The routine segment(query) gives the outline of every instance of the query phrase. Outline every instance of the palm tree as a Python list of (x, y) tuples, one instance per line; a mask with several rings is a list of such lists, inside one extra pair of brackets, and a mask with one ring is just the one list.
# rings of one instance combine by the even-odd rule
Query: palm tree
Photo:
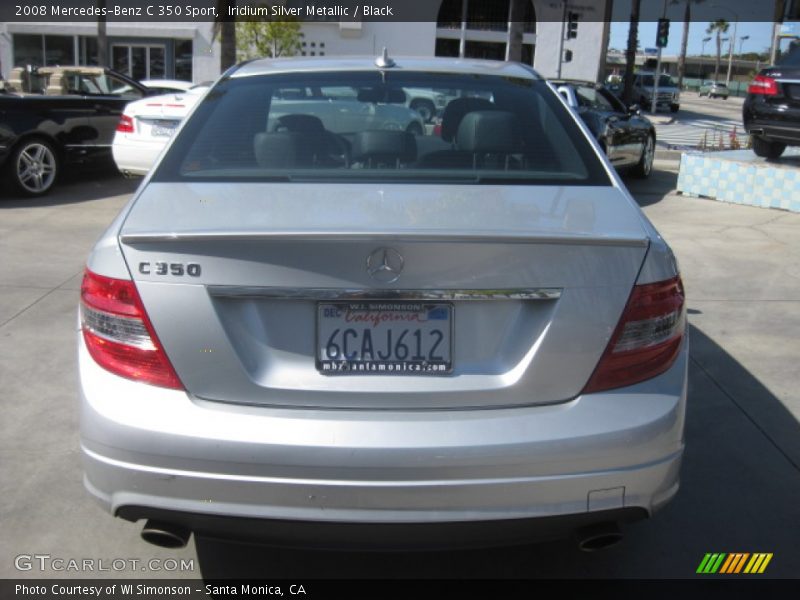
[(229, 7), (235, 6), (237, 0), (217, 0), (216, 4), (217, 16), (214, 23), (213, 32), (213, 39), (220, 35), (220, 67), (222, 73), (236, 63), (236, 35), (235, 22), (232, 18), (228, 17)]
[(719, 73), (721, 52), (721, 36), (729, 30), (729, 23), (724, 19), (719, 19), (707, 25), (706, 34), (716, 34), (716, 49), (717, 47), (715, 66), (714, 81), (718, 81), (719, 77)]
[(105, 12), (106, 6), (106, 0), (98, 0), (97, 4), (99, 16), (98, 17), (98, 29), (97, 48), (98, 52), (97, 57), (98, 66), (104, 67), (109, 66), (108, 59), (108, 46), (106, 20)]
[[(691, 19), (691, 5), (693, 2), (699, 4), (705, 0), (684, 0), (685, 4), (681, 45), (680, 55), (679, 55), (677, 68), (678, 74), (678, 89), (682, 89), (685, 72), (689, 30)], [(672, 0), (671, 4), (676, 4), (681, 0)]]
[(641, 0), (632, 0), (630, 17), (628, 38), (626, 52), (626, 62), (624, 78), (623, 98), (626, 105), (632, 104), (632, 91), (634, 75), (635, 59), (638, 42), (638, 29)]
[(525, 23), (522, 21), (524, 13), (525, 3), (531, 0), (511, 0), (509, 19), (510, 23), (510, 42), (507, 49), (506, 60), (520, 62), (522, 55), (522, 50), (523, 32)]

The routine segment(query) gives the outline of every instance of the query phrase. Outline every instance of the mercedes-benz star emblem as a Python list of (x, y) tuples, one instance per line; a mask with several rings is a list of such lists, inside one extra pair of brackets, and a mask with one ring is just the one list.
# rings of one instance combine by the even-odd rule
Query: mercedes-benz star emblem
[(391, 283), (396, 281), (399, 277), (404, 265), (404, 260), (401, 254), (393, 248), (382, 247), (375, 250), (367, 257), (366, 266), (368, 274), (374, 279), (382, 283)]

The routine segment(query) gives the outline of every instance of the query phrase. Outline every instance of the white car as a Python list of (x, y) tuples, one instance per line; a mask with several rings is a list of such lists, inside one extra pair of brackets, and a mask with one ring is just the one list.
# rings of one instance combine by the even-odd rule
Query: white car
[(149, 89), (157, 91), (161, 93), (176, 93), (189, 90), (195, 85), (191, 82), (182, 80), (164, 79), (149, 79), (145, 80), (141, 80), (140, 83)]
[(156, 159), (180, 124), (208, 88), (207, 84), (198, 84), (185, 92), (151, 96), (127, 105), (118, 123), (112, 147), (113, 157), (118, 168), (122, 173), (130, 175), (145, 175), (153, 165)]

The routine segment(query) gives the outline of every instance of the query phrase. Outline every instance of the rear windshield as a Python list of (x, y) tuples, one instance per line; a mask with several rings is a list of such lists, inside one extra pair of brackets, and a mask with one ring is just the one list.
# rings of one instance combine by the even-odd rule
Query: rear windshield
[(366, 72), (300, 73), (226, 78), (209, 93), (176, 138), (154, 174), (154, 181), (319, 181), (459, 183), (489, 183), (611, 185), (604, 167), (571, 116), (545, 82), (492, 76), (370, 71)]
[[(659, 78), (659, 87), (675, 87), (676, 84), (674, 82), (668, 75), (661, 75)], [(654, 75), (642, 75), (641, 78), (642, 85), (646, 87), (650, 87), (654, 85)]]

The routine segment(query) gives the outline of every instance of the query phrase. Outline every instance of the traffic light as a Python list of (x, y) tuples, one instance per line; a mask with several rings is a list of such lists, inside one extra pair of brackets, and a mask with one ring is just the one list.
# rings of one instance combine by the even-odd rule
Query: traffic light
[(567, 39), (573, 39), (577, 37), (579, 14), (574, 12), (568, 12), (567, 35)]
[(667, 47), (668, 43), (670, 20), (668, 19), (662, 18), (658, 20), (656, 43), (657, 48), (663, 48)]
[(573, 53), (572, 50), (566, 49), (564, 52), (563, 60), (562, 62), (566, 63), (571, 62), (573, 57)]

